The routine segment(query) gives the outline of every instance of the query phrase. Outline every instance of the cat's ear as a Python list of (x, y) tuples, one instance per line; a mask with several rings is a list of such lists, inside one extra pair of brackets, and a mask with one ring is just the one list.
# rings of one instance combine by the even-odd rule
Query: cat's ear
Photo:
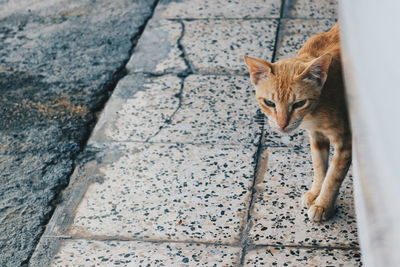
[(324, 55), (319, 57), (313, 60), (310, 64), (299, 76), (300, 79), (306, 82), (312, 83), (317, 85), (319, 86), (323, 86), (325, 82), (327, 77), (330, 64), (332, 60), (332, 55), (330, 54), (326, 54)]
[(272, 73), (272, 64), (267, 61), (261, 59), (244, 56), (244, 59), (250, 73), (251, 80), (254, 85), (256, 85), (261, 79), (266, 78)]

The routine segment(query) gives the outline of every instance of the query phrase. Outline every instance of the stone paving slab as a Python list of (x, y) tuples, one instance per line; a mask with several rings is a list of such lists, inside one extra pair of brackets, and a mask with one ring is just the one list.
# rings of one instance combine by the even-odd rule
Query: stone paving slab
[(337, 19), (304, 20), (306, 19), (282, 19), (280, 29), (277, 45), (276, 60), (280, 59), (294, 56), (307, 40), (313, 35), (324, 32), (328, 31), (335, 23)]
[(338, 0), (290, 0), (285, 2), (285, 6), (283, 10), (283, 18), (305, 18), (310, 19), (333, 18), (337, 18), (337, 10)]
[(169, 124), (168, 124), (150, 141), (161, 142), (204, 143), (233, 144), (249, 144), (258, 142), (261, 132), (260, 126), (256, 124), (255, 119), (257, 106), (254, 94), (254, 90), (247, 77), (238, 76), (190, 75), (185, 81), (182, 99), (182, 105)]
[(247, 69), (244, 63), (243, 56), (247, 55), (271, 60), (274, 49), (277, 26), (277, 20), (273, 19), (267, 20), (206, 20), (184, 21), (185, 29), (185, 33), (182, 40), (182, 44), (186, 52), (187, 58), (195, 72), (210, 73), (229, 73), (234, 74), (236, 73), (247, 74)]
[(156, 16), (161, 18), (176, 19), (221, 18), (225, 19), (236, 18), (278, 18), (280, 15), (281, 0), (248, 0), (244, 1), (240, 0), (232, 0), (228, 1), (224, 0), (179, 0), (181, 1), (173, 0), (161, 0), (156, 11)]
[(76, 210), (74, 221), (68, 233), (56, 233), (88, 238), (107, 237), (127, 239), (193, 241), (231, 244), (239, 241), (247, 214), (255, 165), (253, 156), (257, 148), (253, 146), (235, 146), (175, 144), (143, 144), (125, 143), (106, 151), (102, 161), (98, 161), (97, 173), (81, 173), (80, 176), (96, 176), (101, 183), (94, 183), (90, 185)]
[(244, 267), (273, 266), (305, 266), (310, 267), (333, 266), (343, 266), (349, 267), (362, 266), (359, 250), (318, 249), (302, 248), (295, 248), (263, 247), (249, 251), (246, 255), (244, 262)]
[(103, 241), (69, 240), (71, 241), (64, 241), (59, 251), (54, 258), (51, 266), (56, 267), (114, 266), (129, 266), (134, 267), (157, 266), (175, 266), (179, 267), (210, 266), (220, 267), (237, 266), (240, 260), (241, 247), (236, 247), (218, 246), (198, 244), (166, 243), (151, 243), (128, 241), (130, 242)]
[(339, 247), (358, 247), (356, 218), (354, 209), (351, 174), (347, 176), (343, 184), (337, 201), (338, 211), (334, 218), (328, 221), (319, 223), (310, 222), (307, 216), (307, 210), (301, 205), (301, 197), (311, 185), (313, 172), (310, 152), (281, 148), (265, 150), (268, 167), (266, 172), (261, 171), (256, 183), (256, 191), (251, 217), (252, 226), (249, 233), (250, 242), (254, 244), (297, 245), (313, 245)]
[(151, 77), (144, 74), (131, 74), (123, 78), (118, 84), (113, 94), (103, 112), (92, 134), (90, 143), (97, 142), (124, 141), (145, 141), (152, 136), (156, 134), (159, 130), (178, 108), (179, 104), (179, 95), (181, 88), (181, 79), (173, 75), (166, 75), (158, 77)]
[(186, 65), (182, 56), (182, 52), (178, 46), (178, 42), (182, 35), (183, 27), (181, 22), (165, 20), (152, 19), (148, 24), (139, 41), (132, 56), (129, 61), (126, 67), (129, 72), (147, 72), (156, 74), (169, 73), (171, 72), (178, 73), (186, 70)]

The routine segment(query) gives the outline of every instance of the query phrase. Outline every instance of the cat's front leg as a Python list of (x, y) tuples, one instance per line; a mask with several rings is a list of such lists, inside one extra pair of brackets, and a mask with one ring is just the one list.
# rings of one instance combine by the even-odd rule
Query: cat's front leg
[(322, 187), (320, 193), (308, 210), (308, 216), (311, 220), (316, 222), (329, 219), (333, 215), (334, 211), (335, 203), (341, 185), (343, 180), (346, 175), (351, 163), (351, 142), (349, 139), (345, 144), (341, 143), (333, 143), (335, 151), (325, 178), (323, 182)]
[(325, 137), (325, 136), (318, 132), (309, 132), (311, 149), (311, 153), (314, 172), (314, 176), (312, 185), (310, 190), (302, 196), (302, 201), (304, 206), (309, 207), (313, 204), (315, 199), (317, 198), (320, 193), (321, 189), (327, 170), (328, 166), (329, 152), (329, 145), (330, 147), (329, 139)]

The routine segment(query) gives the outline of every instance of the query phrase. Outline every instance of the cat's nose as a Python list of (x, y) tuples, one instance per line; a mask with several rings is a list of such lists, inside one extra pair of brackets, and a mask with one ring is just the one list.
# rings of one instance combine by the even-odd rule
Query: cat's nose
[(286, 120), (284, 121), (278, 121), (277, 123), (279, 127), (283, 130), (285, 130), (285, 129), (288, 125), (288, 121)]

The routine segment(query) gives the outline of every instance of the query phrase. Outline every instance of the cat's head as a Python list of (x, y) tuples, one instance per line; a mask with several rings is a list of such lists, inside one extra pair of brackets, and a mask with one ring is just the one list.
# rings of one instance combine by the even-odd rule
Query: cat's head
[(328, 71), (332, 58), (331, 54), (327, 54), (308, 62), (294, 58), (284, 59), (275, 63), (271, 63), (264, 60), (245, 56), (245, 61), (250, 73), (251, 81), (256, 90), (256, 98), (259, 105), (264, 114), (268, 117), (269, 123), (272, 127), (287, 134), (299, 126), (306, 115), (313, 111), (318, 102), (320, 95), (328, 74)]

